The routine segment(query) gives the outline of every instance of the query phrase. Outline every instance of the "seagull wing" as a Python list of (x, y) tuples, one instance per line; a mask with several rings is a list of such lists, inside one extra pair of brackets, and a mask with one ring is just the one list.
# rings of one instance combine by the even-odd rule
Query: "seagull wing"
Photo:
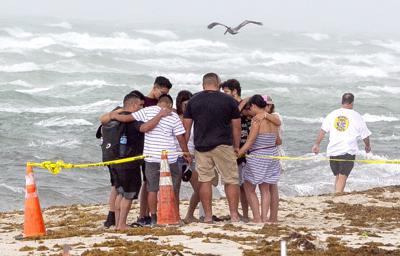
[(238, 30), (246, 25), (250, 23), (259, 25), (263, 25), (263, 23), (261, 22), (246, 20), (244, 21), (236, 27), (235, 26), (234, 30)]
[(210, 24), (206, 27), (209, 29), (213, 29), (212, 28), (218, 25), (225, 26), (223, 27), (229, 28), (225, 25), (217, 22), (214, 22)]

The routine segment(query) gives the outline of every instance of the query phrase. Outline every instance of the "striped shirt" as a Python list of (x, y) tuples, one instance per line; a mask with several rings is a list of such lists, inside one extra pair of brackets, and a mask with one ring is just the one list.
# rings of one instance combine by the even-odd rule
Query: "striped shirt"
[[(167, 116), (162, 118), (155, 128), (145, 133), (144, 148), (143, 154), (150, 157), (145, 159), (146, 162), (152, 162), (157, 163), (161, 162), (161, 152), (164, 150), (171, 151), (168, 154), (168, 159), (169, 163), (176, 163), (178, 155), (176, 146), (174, 140), (176, 136), (184, 134), (185, 130), (179, 117), (176, 113), (172, 112), (171, 114)], [(134, 120), (146, 122), (150, 120), (156, 116), (161, 109), (159, 106), (152, 106), (141, 109), (131, 115), (136, 119)]]

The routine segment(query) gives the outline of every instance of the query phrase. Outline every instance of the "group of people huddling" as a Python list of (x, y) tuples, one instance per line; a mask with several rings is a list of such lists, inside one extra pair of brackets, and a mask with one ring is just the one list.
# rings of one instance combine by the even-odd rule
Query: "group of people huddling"
[[(146, 96), (136, 90), (126, 95), (123, 101), (123, 105), (99, 117), (103, 127), (112, 122), (124, 123), (124, 137), (120, 142), (126, 144), (131, 149), (123, 157), (146, 155), (145, 159), (119, 165), (109, 166), (112, 188), (109, 201), (110, 211), (104, 224), (107, 228), (115, 224), (116, 230), (123, 230), (129, 227), (127, 217), (133, 200), (139, 198), (140, 204), (140, 211), (137, 221), (130, 226), (153, 225), (157, 223), (157, 194), (159, 189), (161, 152), (166, 150), (178, 209), (179, 211), (179, 194), (182, 180), (191, 184), (193, 191), (186, 215), (183, 221), (187, 223), (198, 221), (194, 216), (194, 212), (200, 202), (204, 210), (204, 216), (201, 221), (205, 223), (211, 223), (217, 219), (212, 212), (212, 187), (218, 184), (221, 177), (229, 207), (230, 221), (234, 222), (277, 223), (279, 195), (277, 185), (281, 170), (280, 161), (263, 156), (279, 156), (281, 142), (281, 118), (274, 110), (274, 104), (270, 96), (255, 95), (249, 98), (241, 99), (241, 86), (237, 80), (231, 79), (221, 83), (219, 76), (213, 72), (203, 75), (203, 91), (194, 94), (186, 90), (180, 91), (176, 98), (176, 109), (173, 108), (174, 99), (168, 94), (172, 86), (168, 78), (158, 76), (150, 93)], [(252, 212), (252, 220), (248, 215), (249, 206)], [(260, 201), (256, 191), (259, 187)], [(238, 208), (240, 200), (242, 213)]]

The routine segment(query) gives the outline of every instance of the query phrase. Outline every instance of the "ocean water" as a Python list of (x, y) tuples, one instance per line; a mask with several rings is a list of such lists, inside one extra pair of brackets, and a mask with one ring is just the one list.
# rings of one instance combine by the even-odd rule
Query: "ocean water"
[[(156, 75), (164, 75), (174, 83), (171, 93), (174, 97), (179, 90), (187, 89), (193, 92), (201, 90), (201, 76), (207, 72), (217, 72), (223, 79), (236, 78), (241, 82), (244, 97), (257, 93), (271, 95), (284, 121), (284, 149), (289, 156), (308, 156), (324, 116), (330, 111), (340, 106), (340, 97), (345, 92), (353, 92), (356, 97), (355, 107), (363, 116), (373, 134), (371, 138), (373, 153), (366, 155), (362, 149), (358, 158), (399, 159), (400, 139), (400, 37), (386, 36), (326, 34), (314, 32), (299, 32), (277, 31), (264, 27), (247, 27), (236, 36), (224, 35), (221, 29), (208, 30), (203, 26), (148, 24), (119, 24), (41, 19), (0, 19), (0, 162), (0, 211), (23, 209), (25, 181), (25, 163), (59, 159), (73, 163), (87, 163), (101, 161), (99, 142), (95, 137), (99, 115), (121, 103), (123, 96), (135, 88), (148, 94)], [(34, 172), (42, 206), (78, 203), (106, 202), (109, 190), (108, 172), (103, 168), (63, 170), (59, 175), (52, 175), (46, 170), (35, 168)], [(318, 194), (332, 192), (333, 177), (327, 162), (314, 161), (289, 161), (279, 183), (281, 195), (285, 196)], [(356, 164), (348, 182), (347, 191), (400, 183), (400, 165), (374, 165)], [(183, 197), (190, 195), (190, 189), (186, 184), (182, 190)], [(325, 152), (326, 138), (322, 146)]]

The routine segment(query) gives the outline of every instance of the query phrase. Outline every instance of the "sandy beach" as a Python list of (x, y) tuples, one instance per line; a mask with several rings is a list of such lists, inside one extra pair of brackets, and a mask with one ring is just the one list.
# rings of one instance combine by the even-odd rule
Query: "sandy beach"
[[(338, 195), (323, 195), (317, 196), (280, 198), (279, 225), (259, 225), (248, 223), (217, 222), (211, 225), (197, 223), (176, 227), (132, 228), (124, 232), (117, 232), (112, 229), (103, 228), (102, 223), (107, 213), (107, 205), (77, 205), (58, 207), (52, 207), (42, 210), (47, 231), (46, 236), (18, 241), (14, 237), (21, 234), (23, 227), (23, 211), (0, 213), (0, 245), (1, 255), (63, 255), (63, 247), (67, 244), (70, 248), (70, 255), (227, 255), (280, 255), (280, 240), (286, 240), (289, 255), (400, 255), (400, 185)], [(226, 199), (213, 201), (214, 213), (221, 217), (227, 215)], [(129, 223), (134, 221), (137, 215), (138, 204), (135, 203), (129, 216)], [(181, 214), (186, 211), (188, 201), (182, 201)]]

